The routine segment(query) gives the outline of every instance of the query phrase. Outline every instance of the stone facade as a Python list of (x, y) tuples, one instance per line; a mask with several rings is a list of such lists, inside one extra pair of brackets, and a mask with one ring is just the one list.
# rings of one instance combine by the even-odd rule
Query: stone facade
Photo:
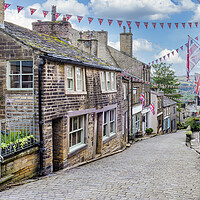
[(0, 28), (1, 26), (4, 22), (4, 0), (1, 0), (0, 5)]

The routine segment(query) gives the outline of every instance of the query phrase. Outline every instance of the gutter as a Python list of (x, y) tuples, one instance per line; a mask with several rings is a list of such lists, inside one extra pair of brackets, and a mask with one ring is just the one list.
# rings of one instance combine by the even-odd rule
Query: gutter
[(43, 128), (42, 124), (43, 126), (42, 117), (42, 99), (41, 101), (42, 97), (42, 81), (41, 77), (44, 64), (45, 65), (46, 62), (41, 56), (37, 59), (39, 59), (38, 64), (38, 103), (39, 111), (38, 109), (39, 115), (39, 128), (40, 142), (39, 144), (40, 160), (39, 175), (42, 176), (43, 174)]

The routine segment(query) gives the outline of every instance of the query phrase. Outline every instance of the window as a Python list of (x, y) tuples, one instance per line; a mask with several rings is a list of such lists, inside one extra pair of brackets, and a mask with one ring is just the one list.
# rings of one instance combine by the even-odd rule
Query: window
[(22, 90), (33, 89), (33, 61), (9, 61), (8, 66), (8, 89)]
[(123, 84), (124, 96), (124, 100), (128, 99), (127, 98), (127, 95), (126, 84)]
[(79, 145), (84, 144), (84, 115), (80, 116), (72, 117), (70, 118), (69, 131), (69, 143), (70, 151), (71, 151), (75, 148), (81, 146)]
[(84, 75), (85, 69), (80, 67), (68, 66), (66, 66), (66, 73), (65, 71), (66, 77), (66, 89), (69, 94), (71, 90), (72, 94), (74, 92), (84, 92), (85, 90), (85, 79)]
[(173, 114), (175, 114), (175, 105), (173, 108)]
[(116, 77), (114, 72), (101, 72), (101, 85), (102, 91), (115, 91), (116, 89)]
[(113, 135), (116, 133), (116, 122), (115, 109), (107, 111), (104, 112), (103, 127), (103, 137), (104, 139)]

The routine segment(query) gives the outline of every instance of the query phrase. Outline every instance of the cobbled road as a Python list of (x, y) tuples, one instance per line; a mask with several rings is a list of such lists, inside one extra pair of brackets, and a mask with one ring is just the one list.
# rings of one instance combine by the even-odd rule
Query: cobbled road
[(77, 200), (81, 199), (88, 200), (90, 199), (95, 200), (118, 200), (137, 199), (144, 200), (148, 199), (155, 200), (157, 199), (162, 200), (190, 200), (200, 199), (200, 155), (193, 150), (185, 146), (185, 137), (184, 132), (179, 131), (176, 133), (168, 134), (141, 141), (134, 144), (129, 148), (123, 152), (74, 169), (67, 171), (62, 171), (57, 174), (20, 186), (0, 192), (0, 200), (50, 200), (54, 199), (59, 200)]

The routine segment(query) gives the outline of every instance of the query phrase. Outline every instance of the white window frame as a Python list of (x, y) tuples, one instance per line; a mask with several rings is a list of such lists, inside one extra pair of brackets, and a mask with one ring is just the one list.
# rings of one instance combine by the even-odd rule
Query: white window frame
[[(111, 92), (116, 92), (116, 73), (114, 72), (106, 71), (102, 71), (100, 74), (101, 85), (101, 89), (102, 93)], [(110, 84), (110, 88), (109, 86)]]
[(127, 98), (127, 93), (126, 84), (124, 82), (123, 86), (124, 94), (124, 100), (128, 99)]
[[(140, 131), (141, 128), (140, 125), (141, 116), (140, 113), (137, 113), (133, 115), (132, 118), (133, 122), (132, 120), (133, 125), (132, 129), (134, 130), (132, 130), (134, 135), (139, 131)], [(137, 116), (137, 121), (136, 119)]]
[[(104, 140), (116, 134), (116, 109), (113, 109), (105, 111), (103, 113), (103, 119), (102, 128), (102, 132), (103, 140)], [(114, 132), (111, 132), (111, 123), (114, 123)], [(113, 112), (114, 110), (114, 118), (111, 122), (111, 112)], [(107, 114), (107, 121), (104, 120), (105, 114), (106, 112)], [(106, 129), (106, 133), (104, 136), (104, 132), (105, 126), (107, 130)]]
[[(34, 68), (32, 64), (32, 73), (22, 73), (22, 67), (23, 69), (22, 62), (25, 61), (29, 61), (33, 63), (33, 60), (10, 60), (9, 62), (8, 60), (7, 67), (8, 65), (7, 70), (7, 89), (10, 90), (33, 90), (34, 86)], [(32, 87), (30, 88), (23, 88), (22, 85), (23, 83), (22, 76), (26, 76), (24, 75), (28, 76), (32, 76)], [(12, 61), (16, 62), (20, 62), (20, 70), (19, 74), (15, 74), (11, 73), (11, 65), (10, 67), (11, 62), (14, 62)], [(10, 82), (11, 81), (10, 77), (13, 76), (18, 76), (16, 75), (20, 76), (19, 80), (20, 84), (20, 87), (18, 88), (12, 88)]]
[[(65, 93), (68, 94), (87, 94), (86, 88), (85, 73), (85, 68), (83, 67), (68, 65), (66, 65), (65, 68)], [(73, 80), (73, 86), (72, 88), (68, 88), (68, 79)], [(68, 77), (67, 69), (70, 68), (72, 69), (72, 77)], [(78, 75), (77, 71), (80, 69), (81, 70), (81, 74), (82, 78), (79, 80), (77, 76)], [(82, 80), (82, 88), (81, 91), (78, 87), (78, 81), (79, 81)]]
[[(69, 147), (69, 151), (70, 153), (80, 148), (85, 145), (84, 139), (86, 130), (85, 131), (86, 116), (84, 115), (80, 115), (78, 116), (74, 116), (69, 118)], [(76, 144), (74, 145), (72, 145), (72, 136), (70, 139), (70, 135), (73, 135), (71, 134), (76, 134)], [(77, 140), (78, 136), (77, 135), (80, 130), (81, 132), (81, 140), (78, 144)], [(74, 129), (73, 131), (74, 125), (74, 119), (77, 118), (77, 129)], [(79, 121), (80, 120), (82, 120), (81, 125), (83, 127), (78, 127)], [(70, 131), (71, 130), (70, 125), (70, 120), (72, 120), (72, 131)]]

